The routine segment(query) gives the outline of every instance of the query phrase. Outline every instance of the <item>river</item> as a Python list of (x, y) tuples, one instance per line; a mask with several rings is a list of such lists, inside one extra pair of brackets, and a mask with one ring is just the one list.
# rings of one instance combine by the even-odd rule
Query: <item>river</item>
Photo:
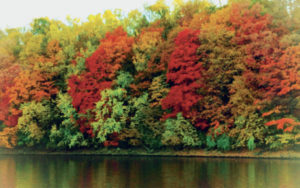
[(194, 158), (150, 157), (122, 157), (100, 156), (24, 156), (0, 155), (0, 187), (7, 188), (69, 188), (80, 187), (85, 188), (89, 187), (110, 188), (178, 188), (194, 188), (198, 187), (209, 188), (221, 187), (236, 188), (300, 188), (300, 160), (252, 159)]

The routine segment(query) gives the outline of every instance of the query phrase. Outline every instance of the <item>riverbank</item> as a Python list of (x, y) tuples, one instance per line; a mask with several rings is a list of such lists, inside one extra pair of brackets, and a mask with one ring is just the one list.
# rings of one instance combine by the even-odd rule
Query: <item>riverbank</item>
[(45, 150), (29, 149), (0, 149), (0, 155), (100, 155), (123, 156), (157, 156), (180, 157), (199, 157), (222, 158), (250, 158), (273, 159), (300, 159), (300, 151), (289, 150), (283, 151), (263, 151), (258, 149), (253, 151), (234, 151), (222, 152), (218, 151), (194, 150), (196, 149), (178, 151), (169, 149), (167, 150), (162, 150), (153, 152), (149, 152), (143, 149), (107, 149), (107, 148), (95, 150), (83, 150), (61, 151), (63, 150), (55, 151)]

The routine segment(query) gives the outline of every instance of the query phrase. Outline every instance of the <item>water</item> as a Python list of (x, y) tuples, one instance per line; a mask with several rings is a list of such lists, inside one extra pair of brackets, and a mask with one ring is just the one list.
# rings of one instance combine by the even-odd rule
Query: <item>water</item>
[(0, 188), (37, 188), (80, 187), (84, 188), (88, 187), (127, 188), (131, 187), (144, 188), (180, 188), (190, 188), (199, 187), (208, 188), (213, 187), (244, 188), (300, 188), (300, 160), (277, 160), (255, 159), (219, 159), (197, 158), (177, 158), (155, 157), (125, 157), (83, 156), (18, 156), (0, 155)]

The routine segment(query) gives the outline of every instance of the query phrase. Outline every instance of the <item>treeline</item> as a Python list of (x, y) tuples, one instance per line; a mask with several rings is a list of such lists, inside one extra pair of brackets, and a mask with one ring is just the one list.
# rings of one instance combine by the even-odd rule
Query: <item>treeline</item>
[(300, 1), (278, 0), (229, 1), (227, 5), (220, 7), (204, 1), (195, 0), (186, 2), (176, 0), (173, 7), (168, 7), (163, 0), (159, 0), (156, 4), (146, 7), (143, 12), (133, 11), (126, 15), (119, 11), (107, 11), (102, 15), (90, 15), (85, 23), (68, 17), (68, 23), (46, 18), (39, 18), (32, 21), (30, 29), (8, 29), (0, 33), (0, 147), (32, 147), (62, 149), (116, 147), (142, 147), (152, 150), (166, 147), (183, 148), (202, 148), (224, 150), (231, 150), (247, 148), (283, 149), (295, 147), (300, 141)]

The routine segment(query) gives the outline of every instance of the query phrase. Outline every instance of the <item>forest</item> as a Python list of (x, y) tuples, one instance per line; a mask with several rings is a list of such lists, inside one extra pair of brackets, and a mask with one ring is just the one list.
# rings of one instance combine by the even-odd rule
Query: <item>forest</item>
[(143, 11), (134, 10), (126, 14), (120, 10), (107, 10), (103, 14), (91, 15), (83, 22), (75, 18), (67, 17), (67, 23), (45, 17), (34, 19), (28, 28), (12, 28), (0, 31), (0, 148), (31, 148), (62, 149), (66, 150), (88, 148), (145, 148), (149, 150), (172, 148), (179, 150), (187, 148), (194, 148), (223, 151), (262, 148), (268, 150), (281, 150), (294, 148), (300, 145), (300, 0), (229, 0), (227, 4), (221, 6), (204, 0), (176, 1), (170, 7), (162, 0), (158, 0), (155, 4), (146, 6)]

